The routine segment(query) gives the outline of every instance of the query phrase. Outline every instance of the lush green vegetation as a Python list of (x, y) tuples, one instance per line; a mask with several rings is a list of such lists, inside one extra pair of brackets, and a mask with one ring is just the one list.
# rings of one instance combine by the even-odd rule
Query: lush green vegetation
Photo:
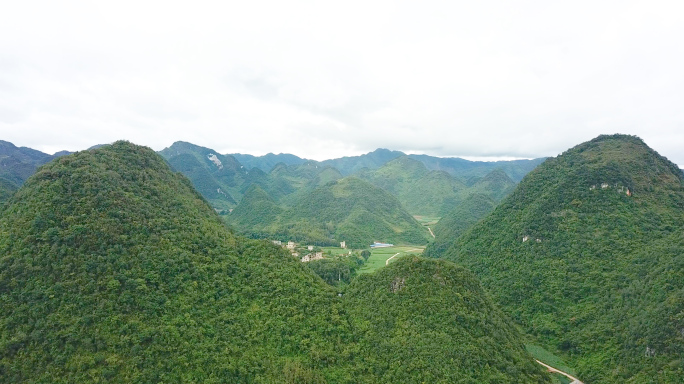
[(481, 161), (470, 161), (459, 158), (452, 158), (436, 157), (425, 155), (414, 155), (407, 155), (422, 162), (428, 169), (445, 171), (451, 175), (459, 178), (465, 180), (472, 178), (476, 180), (485, 176), (498, 168), (502, 170), (513, 180), (518, 183), (527, 173), (531, 171), (544, 161), (545, 158), (526, 160), (500, 161), (487, 162)]
[(287, 209), (281, 208), (265, 193), (256, 189), (238, 205), (228, 219), (230, 223), (240, 230), (249, 235), (301, 242), (318, 245), (337, 245), (341, 241), (346, 241), (349, 247), (359, 249), (365, 248), (375, 241), (403, 244), (426, 244), (430, 235), (418, 222), (405, 212), (398, 201), (388, 193), (362, 180), (351, 177), (336, 181), (332, 181), (302, 196)]
[(293, 257), (268, 244), (236, 239), (182, 175), (171, 173), (164, 161), (151, 150), (123, 142), (99, 149), (64, 157), (40, 169), (12, 199), (0, 219), (0, 374), (5, 382), (274, 382), (290, 376), (292, 382), (346, 381), (342, 345), (351, 337), (334, 292)]
[(364, 361), (375, 369), (376, 383), (549, 383), (550, 379), (525, 351), (521, 336), (500, 311), (490, 301), (473, 275), (463, 268), (446, 261), (425, 259), (409, 255), (372, 274), (363, 274), (353, 281), (343, 297), (355, 331), (358, 335), (358, 347), (365, 352)]
[(457, 240), (445, 254), (448, 259), (461, 263), (475, 272), (505, 310), (544, 346), (564, 358), (576, 368), (580, 379), (590, 383), (680, 383), (684, 373), (684, 194), (682, 171), (649, 148), (637, 137), (615, 135), (600, 137), (571, 149), (556, 158), (550, 159), (526, 176), (515, 191), (491, 214)]
[(432, 229), (436, 239), (425, 249), (425, 255), (429, 257), (440, 257), (457, 238), (488, 214), (494, 209), (496, 205), (495, 201), (485, 195), (479, 194), (473, 194), (462, 201), (457, 207), (442, 218)]
[(305, 163), (306, 160), (291, 154), (277, 154), (269, 153), (262, 156), (255, 156), (247, 154), (230, 154), (235, 158), (246, 168), (249, 169), (257, 168), (266, 173), (270, 172), (277, 164), (281, 163), (285, 165), (297, 165)]
[(513, 190), (516, 184), (502, 169), (495, 169), (483, 177), (477, 177), (467, 184), (444, 171), (430, 170), (421, 162), (409, 156), (402, 156), (390, 161), (376, 170), (365, 169), (357, 173), (358, 177), (364, 179), (396, 196), (409, 213), (420, 216), (434, 216), (441, 217), (461, 206), (468, 197), (473, 194), (480, 194), (488, 196), (495, 201), (499, 201)]
[(8, 180), (1, 178), (0, 179), (0, 204), (4, 203), (18, 188), (15, 184)]
[[(370, 273), (387, 265), (387, 261), (391, 258), (390, 263), (398, 259), (399, 258), (409, 254), (420, 255), (423, 251), (423, 247), (407, 246), (392, 246), (394, 247), (378, 248), (374, 248), (370, 250), (370, 255), (359, 270), (359, 273)], [(392, 257), (396, 255), (396, 257)]]
[[(471, 274), (447, 262), (419, 260), (395, 263), (352, 284), (344, 298), (291, 254), (266, 242), (242, 239), (232, 234), (185, 176), (172, 172), (165, 161), (149, 149), (122, 142), (64, 157), (40, 168), (12, 197), (0, 216), (0, 376), (3, 382), (41, 383), (144, 382), (275, 383), (482, 382), (486, 383), (545, 382), (545, 377), (522, 350), (522, 339), (490, 303)], [(391, 293), (391, 282), (399, 276), (406, 280)], [(332, 193), (350, 193), (343, 185), (339, 190), (330, 185)], [(321, 275), (330, 272), (323, 265)]]

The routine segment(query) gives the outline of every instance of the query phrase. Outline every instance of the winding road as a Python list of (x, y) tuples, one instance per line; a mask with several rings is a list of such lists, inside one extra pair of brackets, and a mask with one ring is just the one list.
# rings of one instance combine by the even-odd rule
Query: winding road
[(536, 362), (541, 365), (548, 369), (549, 373), (557, 373), (562, 375), (565, 376), (571, 380), (574, 380), (570, 383), (572, 384), (583, 384), (580, 380), (576, 378), (565, 372), (559, 370), (541, 362), (541, 361), (535, 359)]
[(427, 227), (429, 231), (433, 238), (435, 238), (435, 236), (433, 232), (429, 226)]
[(412, 249), (401, 252), (399, 252), (395, 254), (391, 257), (386, 260), (386, 265), (388, 265), (391, 259), (392, 259), (402, 253), (405, 253), (420, 250), (420, 248), (415, 248), (417, 249)]

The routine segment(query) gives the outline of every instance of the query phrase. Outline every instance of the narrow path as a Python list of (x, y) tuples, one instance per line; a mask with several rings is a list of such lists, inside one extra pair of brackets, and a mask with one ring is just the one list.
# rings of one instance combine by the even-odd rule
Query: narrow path
[(429, 226), (427, 227), (429, 231), (433, 238), (435, 238), (435, 236), (433, 232)]
[(420, 250), (420, 248), (415, 248), (417, 249), (411, 249), (401, 252), (399, 252), (395, 254), (391, 257), (386, 260), (386, 265), (388, 265), (390, 260), (402, 253), (405, 253)]
[(570, 383), (572, 384), (583, 384), (580, 380), (576, 378), (565, 372), (559, 370), (541, 362), (541, 361), (535, 359), (535, 361), (546, 368), (547, 368), (550, 373), (557, 373), (562, 375), (565, 376), (571, 380), (574, 380)]
[(401, 253), (402, 252), (399, 252), (395, 254), (391, 257), (386, 260), (386, 265), (388, 265), (390, 260), (392, 259)]

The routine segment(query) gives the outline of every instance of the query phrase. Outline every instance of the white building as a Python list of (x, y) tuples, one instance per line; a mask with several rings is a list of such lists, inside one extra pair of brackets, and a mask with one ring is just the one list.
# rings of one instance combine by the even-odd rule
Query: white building
[(291, 241), (288, 241), (286, 248), (291, 250), (295, 248), (295, 243)]
[(340, 241), (340, 247), (344, 249), (345, 247), (346, 249), (346, 241), (342, 241), (341, 243)]

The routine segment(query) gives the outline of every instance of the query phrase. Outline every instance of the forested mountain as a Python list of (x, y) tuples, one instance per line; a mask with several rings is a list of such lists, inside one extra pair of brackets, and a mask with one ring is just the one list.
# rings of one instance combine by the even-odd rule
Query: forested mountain
[(501, 169), (495, 169), (482, 178), (477, 180), (468, 190), (469, 194), (477, 193), (478, 194), (482, 194), (487, 196), (498, 202), (513, 191), (516, 187), (516, 183)]
[(230, 214), (230, 223), (235, 227), (252, 236), (265, 238), (275, 233), (280, 215), (283, 213), (284, 209), (276, 203), (272, 197), (257, 185), (253, 185), (246, 193), (240, 203)]
[(375, 170), (363, 169), (356, 175), (389, 192), (398, 198), (407, 211), (414, 215), (441, 216), (456, 206), (460, 192), (467, 188), (462, 182), (443, 171), (430, 171), (419, 161), (406, 156), (400, 156)]
[(413, 215), (441, 217), (460, 206), (463, 201), (473, 194), (481, 194), (487, 196), (498, 202), (515, 188), (516, 183), (501, 169), (495, 169), (483, 177), (476, 177), (471, 185), (466, 185), (460, 180), (444, 171), (430, 171), (423, 163), (408, 156), (401, 156), (389, 162), (376, 170), (363, 169), (355, 175), (389, 192), (398, 198), (407, 211)]
[(243, 232), (249, 234), (313, 243), (320, 245), (335, 245), (345, 240), (350, 247), (364, 248), (375, 241), (409, 244), (426, 244), (430, 234), (412, 217), (404, 210), (398, 200), (385, 191), (357, 178), (349, 177), (343, 179), (332, 181), (301, 196), (288, 207), (280, 207), (263, 190), (254, 188), (250, 192), (228, 217), (230, 223)]
[(543, 162), (546, 158), (541, 158), (526, 160), (496, 161), (489, 162), (481, 161), (471, 161), (460, 158), (448, 157), (437, 157), (426, 155), (411, 154), (410, 157), (420, 161), (430, 170), (442, 170), (456, 177), (464, 179), (471, 177), (483, 177), (495, 169), (502, 169), (513, 181), (518, 182), (529, 172)]
[[(151, 150), (121, 141), (111, 145), (62, 157), (41, 168), (12, 196), (0, 215), (0, 376), (3, 382), (39, 383), (150, 382), (311, 383), (450, 382), (457, 377), (463, 383), (545, 382), (545, 376), (520, 349), (520, 336), (489, 302), (471, 275), (449, 263), (415, 259), (366, 278), (344, 299), (295, 258), (266, 242), (246, 240), (231, 234), (186, 177), (172, 172), (165, 161)], [(357, 193), (346, 187), (362, 181), (349, 178), (326, 186), (333, 198), (345, 201)], [(428, 335), (459, 342), (448, 346), (436, 346)], [(387, 346), (397, 347), (385, 361), (377, 353)], [(406, 308), (416, 307), (419, 300), (425, 312), (407, 316)], [(417, 364), (414, 369), (387, 363), (400, 360)], [(368, 324), (376, 316), (386, 316), (387, 322)], [(433, 333), (421, 335), (414, 332), (431, 329)], [(256, 186), (247, 195), (260, 193)], [(430, 369), (418, 369), (430, 361)]]
[(331, 166), (339, 170), (344, 175), (349, 175), (358, 171), (364, 168), (377, 169), (391, 160), (404, 155), (404, 153), (399, 151), (395, 151), (379, 148), (374, 151), (363, 155), (338, 158), (323, 161), (322, 164)]
[(271, 153), (261, 156), (255, 156), (247, 154), (237, 154), (230, 154), (235, 158), (247, 169), (257, 168), (266, 173), (270, 172), (276, 164), (282, 163), (286, 165), (297, 165), (305, 163), (307, 160), (291, 154), (275, 154)]
[(211, 204), (217, 208), (225, 209), (234, 206), (242, 195), (240, 189), (248, 178), (248, 171), (233, 157), (229, 155), (222, 155), (211, 149), (180, 141), (159, 152), (177, 171), (181, 172), (190, 179), (197, 189)]
[(682, 234), (684, 230), (684, 177), (677, 167), (633, 136), (615, 135), (600, 137), (575, 147), (555, 158), (551, 158), (527, 175), (514, 191), (487, 217), (455, 242), (443, 256), (472, 269), (507, 312), (542, 343), (570, 360), (578, 370), (579, 377), (588, 383), (680, 383), (684, 375), (684, 254)]
[(549, 383), (549, 376), (539, 371), (540, 367), (529, 358), (521, 342), (521, 336), (499, 309), (493, 305), (472, 273), (450, 262), (409, 256), (400, 259), (370, 275), (361, 275), (353, 281), (344, 297), (354, 329), (359, 335), (359, 349), (366, 351), (365, 359), (375, 368), (379, 383)]
[(462, 200), (458, 206), (440, 219), (432, 228), (435, 238), (433, 242), (428, 245), (423, 254), (429, 257), (439, 257), (448, 249), (455, 240), (487, 215), (495, 208), (497, 203), (489, 197), (485, 195), (475, 193)]

